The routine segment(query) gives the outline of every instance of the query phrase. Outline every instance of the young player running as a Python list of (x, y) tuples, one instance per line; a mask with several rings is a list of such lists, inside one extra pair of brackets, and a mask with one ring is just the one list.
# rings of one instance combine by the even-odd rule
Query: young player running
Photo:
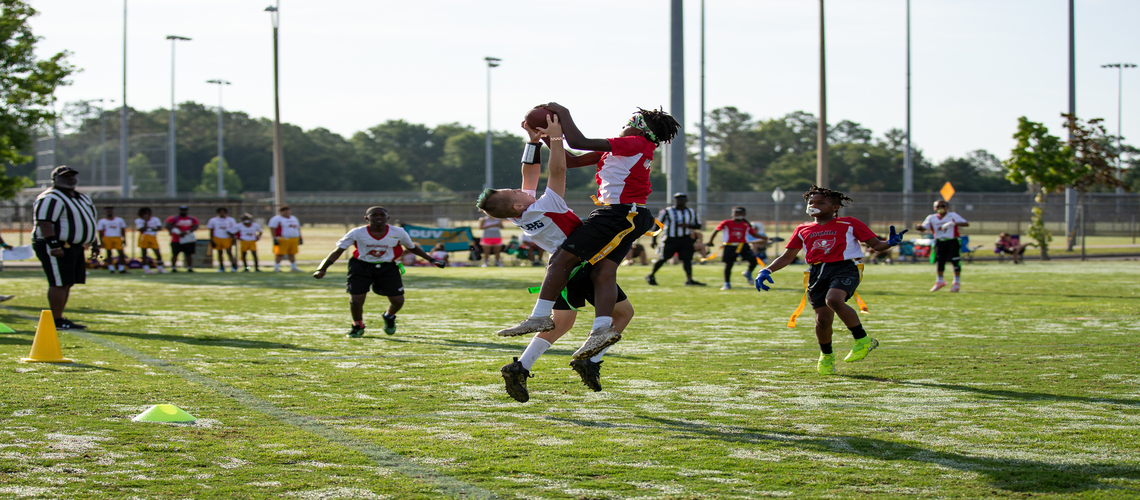
[(124, 251), (124, 236), (128, 226), (123, 218), (114, 216), (114, 207), (105, 207), (105, 216), (97, 222), (96, 229), (101, 237), (102, 247), (107, 250), (107, 258), (109, 262), (112, 258), (112, 251), (117, 250), (118, 254), (118, 258), (113, 263), (108, 266), (111, 273), (117, 272), (123, 274), (127, 274), (126, 265), (126, 259)]
[(848, 328), (856, 341), (844, 361), (849, 362), (859, 361), (879, 345), (878, 341), (868, 336), (861, 324), (857, 311), (846, 303), (853, 295), (861, 279), (861, 268), (858, 262), (863, 256), (860, 240), (878, 252), (899, 244), (907, 230), (897, 234), (891, 225), (888, 241), (882, 241), (864, 224), (856, 218), (838, 216), (839, 209), (853, 200), (842, 193), (813, 185), (803, 196), (808, 203), (806, 211), (816, 221), (799, 225), (788, 240), (785, 252), (757, 275), (755, 283), (758, 292), (771, 289), (764, 282), (772, 283), (771, 274), (793, 262), (801, 249), (807, 249), (806, 260), (810, 266), (808, 283), (806, 292), (816, 316), (815, 332), (821, 352), (817, 368), (820, 374), (827, 375), (835, 372), (832, 344), (832, 324), (836, 315)]
[(378, 295), (387, 295), (390, 305), (382, 317), (385, 323), (384, 332), (390, 336), (396, 333), (396, 314), (404, 305), (404, 290), (401, 276), (403, 269), (395, 263), (405, 248), (441, 269), (447, 264), (435, 259), (413, 242), (404, 228), (388, 224), (388, 213), (384, 207), (375, 206), (368, 209), (365, 217), (369, 224), (351, 230), (337, 242), (337, 247), (322, 262), (313, 276), (318, 279), (324, 278), (328, 268), (350, 247), (355, 247), (348, 266), (347, 290), (350, 295), (350, 310), (353, 321), (352, 330), (346, 335), (355, 339), (364, 335), (363, 307), (370, 287)]
[(724, 271), (724, 283), (721, 290), (731, 290), (731, 274), (734, 264), (738, 258), (748, 263), (748, 269), (742, 274), (751, 286), (752, 282), (752, 273), (757, 265), (756, 256), (747, 240), (747, 236), (759, 237), (760, 234), (745, 217), (746, 212), (744, 207), (733, 207), (732, 219), (726, 219), (718, 224), (710, 237), (708, 245), (713, 247), (716, 235), (724, 229), (724, 234), (722, 238), (722, 260), (725, 266)]
[[(613, 326), (613, 309), (617, 297), (616, 272), (621, 261), (637, 239), (654, 226), (653, 214), (644, 206), (651, 190), (649, 177), (654, 150), (662, 143), (668, 143), (677, 133), (681, 125), (665, 112), (640, 109), (629, 121), (619, 137), (608, 139), (587, 139), (575, 125), (569, 111), (559, 104), (550, 103), (542, 106), (559, 116), (567, 145), (576, 149), (592, 151), (581, 156), (566, 156), (568, 169), (596, 164), (596, 180), (599, 186), (594, 202), (602, 206), (594, 210), (583, 224), (567, 237), (550, 259), (538, 299), (531, 315), (517, 326), (501, 330), (498, 335), (511, 336), (553, 330), (556, 324), (551, 317), (554, 304), (573, 272), (584, 261), (592, 264), (591, 280), (594, 285), (596, 317), (589, 337), (573, 355), (574, 359), (588, 359), (619, 340), (622, 334)], [(484, 198), (495, 191), (484, 191)]]
[(232, 231), (237, 225), (237, 221), (228, 215), (228, 209), (219, 207), (216, 211), (216, 216), (208, 220), (207, 227), (211, 232), (211, 247), (216, 251), (219, 267), (217, 272), (225, 273), (224, 256), (228, 255), (230, 260), (233, 272), (237, 272), (237, 265), (232, 248), (234, 240), (234, 235)]
[[(521, 190), (500, 190), (483, 198), (482, 210), (496, 212), (493, 216), (507, 219), (518, 226), (535, 245), (553, 253), (582, 223), (578, 216), (565, 204), (566, 160), (562, 143), (562, 131), (557, 117), (552, 117), (546, 128), (535, 130), (522, 123), (531, 138), (523, 157)], [(574, 325), (578, 309), (588, 303), (595, 305), (594, 286), (590, 279), (591, 264), (573, 273), (566, 286), (565, 293), (558, 296), (553, 306), (554, 328), (535, 335), (520, 357), (500, 368), (507, 393), (518, 402), (529, 401), (527, 379), (531, 377), (530, 371), (537, 359)], [(589, 358), (573, 359), (569, 364), (579, 375), (585, 385), (595, 391), (600, 391), (600, 367), (605, 349)], [(541, 170), (538, 139), (542, 135), (549, 137), (551, 150), (546, 191), (541, 198), (534, 199)], [(622, 290), (618, 287), (612, 322), (615, 330), (621, 333), (633, 317), (633, 309)]]
[(248, 213), (244, 213), (242, 217), (241, 223), (234, 227), (231, 234), (235, 236), (239, 242), (239, 251), (241, 255), (242, 264), (244, 268), (244, 272), (250, 272), (250, 267), (247, 262), (247, 253), (251, 253), (253, 258), (254, 263), (253, 270), (260, 273), (257, 251), (257, 241), (261, 238), (262, 234), (261, 226), (253, 221), (252, 216)]
[(948, 212), (948, 203), (944, 201), (935, 201), (934, 206), (935, 214), (928, 215), (924, 222), (916, 225), (916, 229), (921, 232), (930, 231), (935, 239), (934, 252), (934, 257), (936, 264), (936, 282), (930, 291), (934, 292), (945, 286), (944, 272), (947, 261), (951, 263), (954, 270), (954, 279), (950, 292), (959, 292), (961, 271), (960, 256), (960, 236), (959, 227), (968, 227), (969, 223), (961, 216), (955, 212)]
[(152, 210), (148, 207), (144, 207), (139, 209), (135, 224), (138, 233), (137, 245), (141, 252), (141, 259), (143, 263), (144, 273), (149, 273), (151, 261), (147, 258), (147, 249), (153, 250), (155, 256), (153, 262), (158, 273), (165, 273), (164, 266), (157, 238), (157, 234), (163, 227), (161, 220), (153, 215)]

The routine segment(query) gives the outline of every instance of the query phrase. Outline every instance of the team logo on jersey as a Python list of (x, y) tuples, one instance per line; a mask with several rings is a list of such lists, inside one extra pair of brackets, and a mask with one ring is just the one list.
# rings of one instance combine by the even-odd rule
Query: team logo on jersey
[(813, 243), (812, 248), (822, 250), (825, 254), (829, 254), (835, 245), (835, 241), (833, 239), (826, 238), (822, 239), (818, 239)]

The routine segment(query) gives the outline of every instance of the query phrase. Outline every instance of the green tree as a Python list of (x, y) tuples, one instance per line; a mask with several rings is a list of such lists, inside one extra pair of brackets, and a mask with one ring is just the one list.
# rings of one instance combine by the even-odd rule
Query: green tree
[(34, 36), (28, 20), (37, 13), (27, 2), (20, 0), (0, 0), (0, 84), (0, 199), (11, 199), (21, 189), (32, 184), (29, 179), (21, 177), (8, 177), (5, 170), (8, 166), (27, 162), (30, 158), (20, 152), (32, 146), (34, 128), (54, 116), (47, 107), (52, 103), (55, 89), (71, 83), (65, 79), (76, 69), (66, 61), (69, 52), (63, 51), (44, 59), (37, 58), (34, 47), (41, 38)]
[(1044, 226), (1043, 216), (1045, 205), (1045, 195), (1061, 191), (1073, 181), (1072, 151), (1060, 138), (1053, 136), (1043, 124), (1030, 121), (1024, 116), (1018, 119), (1018, 130), (1013, 136), (1017, 144), (1004, 164), (1007, 171), (1006, 178), (1017, 184), (1030, 183), (1040, 190), (1036, 198), (1037, 205), (1033, 210), (1033, 216), (1027, 233), (1039, 246), (1043, 259), (1048, 260), (1048, 246), (1052, 238), (1051, 232)]
[[(218, 159), (215, 155), (202, 169), (201, 183), (193, 189), (195, 193), (212, 194), (217, 193)], [(228, 194), (237, 194), (242, 192), (242, 183), (240, 178), (236, 172), (228, 166), (228, 161), (223, 161), (224, 188)]]
[(152, 194), (165, 192), (165, 183), (160, 179), (156, 170), (152, 165), (148, 157), (142, 153), (137, 153), (128, 160), (128, 170), (132, 176), (132, 189), (137, 193), (145, 193)]

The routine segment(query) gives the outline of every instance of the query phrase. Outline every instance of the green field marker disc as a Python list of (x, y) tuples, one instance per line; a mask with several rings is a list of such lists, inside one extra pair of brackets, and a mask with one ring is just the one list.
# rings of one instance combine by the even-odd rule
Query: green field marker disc
[(0, 324), (0, 333), (15, 333), (15, 330), (1, 323)]
[(131, 420), (141, 422), (191, 422), (197, 419), (176, 406), (168, 404), (159, 404), (151, 407)]

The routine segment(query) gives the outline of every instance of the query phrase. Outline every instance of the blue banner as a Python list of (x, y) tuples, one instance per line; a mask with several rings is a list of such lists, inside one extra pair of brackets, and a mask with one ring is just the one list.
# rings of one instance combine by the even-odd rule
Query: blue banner
[(445, 251), (464, 251), (468, 250), (473, 239), (470, 227), (443, 228), (424, 227), (404, 224), (403, 228), (407, 231), (412, 240), (429, 253), (438, 243), (445, 243)]

